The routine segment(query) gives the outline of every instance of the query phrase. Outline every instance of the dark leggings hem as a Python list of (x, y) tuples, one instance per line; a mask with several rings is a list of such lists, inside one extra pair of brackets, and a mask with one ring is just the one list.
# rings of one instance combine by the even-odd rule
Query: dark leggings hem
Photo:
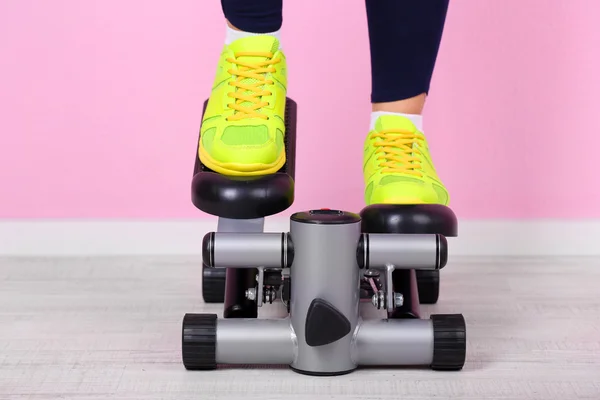
[(238, 18), (235, 16), (231, 16), (228, 18), (226, 18), (228, 22), (236, 28), (242, 31), (247, 32), (259, 34), (273, 33), (281, 29), (282, 24), (267, 24), (261, 25), (251, 24), (247, 24), (247, 20), (243, 18)]
[(398, 101), (409, 99), (420, 95), (424, 93), (427, 95), (429, 94), (429, 88), (426, 89), (422, 90), (417, 89), (412, 91), (405, 91), (403, 92), (395, 90), (396, 91), (380, 91), (376, 93), (371, 94), (371, 104), (382, 103)]

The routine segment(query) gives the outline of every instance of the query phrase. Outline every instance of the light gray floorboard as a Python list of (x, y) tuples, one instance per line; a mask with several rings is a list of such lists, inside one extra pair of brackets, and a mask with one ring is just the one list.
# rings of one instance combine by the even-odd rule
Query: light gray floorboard
[(219, 398), (253, 400), (308, 399), (478, 399), (600, 399), (600, 259), (452, 259), (442, 273), (442, 292), (439, 305), (423, 307), (424, 318), (431, 313), (464, 313), (468, 326), (467, 364), (461, 372), (442, 373), (423, 369), (364, 369), (341, 377), (321, 378), (298, 375), (286, 368), (227, 368), (209, 372), (188, 372), (182, 367), (180, 351), (181, 318), (187, 312), (221, 312), (221, 307), (202, 304), (200, 260), (195, 258), (147, 258), (34, 259), (28, 258), (0, 258), (0, 399), (191, 399), (206, 400)]

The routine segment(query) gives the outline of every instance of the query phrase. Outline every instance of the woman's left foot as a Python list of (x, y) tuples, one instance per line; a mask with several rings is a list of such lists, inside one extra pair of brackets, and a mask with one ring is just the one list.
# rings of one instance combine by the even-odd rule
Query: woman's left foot
[(363, 166), (365, 185), (365, 201), (367, 205), (378, 204), (436, 204), (449, 205), (449, 194), (437, 174), (430, 155), (428, 145), (424, 136), (408, 118), (398, 115), (382, 115), (376, 120), (375, 127), (365, 139)]

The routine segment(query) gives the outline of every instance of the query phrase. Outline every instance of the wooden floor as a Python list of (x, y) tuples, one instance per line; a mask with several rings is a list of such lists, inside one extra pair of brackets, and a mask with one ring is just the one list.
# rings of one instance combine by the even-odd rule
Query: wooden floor
[(424, 318), (431, 313), (464, 313), (468, 327), (467, 363), (462, 372), (445, 373), (419, 369), (364, 369), (341, 377), (319, 378), (299, 375), (286, 368), (227, 368), (209, 372), (188, 372), (182, 367), (180, 351), (181, 318), (185, 312), (220, 312), (220, 306), (205, 306), (201, 300), (201, 274), (198, 259), (174, 259), (134, 258), (94, 259), (0, 259), (0, 399), (183, 399), (206, 400), (218, 398), (254, 400), (394, 399), (544, 399), (600, 399), (600, 259), (452, 259), (442, 274), (442, 293), (439, 305), (423, 308)]

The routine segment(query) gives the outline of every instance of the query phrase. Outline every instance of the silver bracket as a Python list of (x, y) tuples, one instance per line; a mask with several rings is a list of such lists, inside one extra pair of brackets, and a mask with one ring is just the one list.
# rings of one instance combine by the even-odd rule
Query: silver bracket
[(389, 264), (386, 267), (386, 307), (389, 314), (394, 308), (395, 301), (394, 294), (392, 275), (395, 268), (393, 265)]
[(259, 267), (258, 269), (258, 273), (256, 277), (257, 283), (257, 294), (256, 299), (257, 305), (258, 307), (262, 307), (263, 303), (263, 285), (264, 271), (264, 267)]

